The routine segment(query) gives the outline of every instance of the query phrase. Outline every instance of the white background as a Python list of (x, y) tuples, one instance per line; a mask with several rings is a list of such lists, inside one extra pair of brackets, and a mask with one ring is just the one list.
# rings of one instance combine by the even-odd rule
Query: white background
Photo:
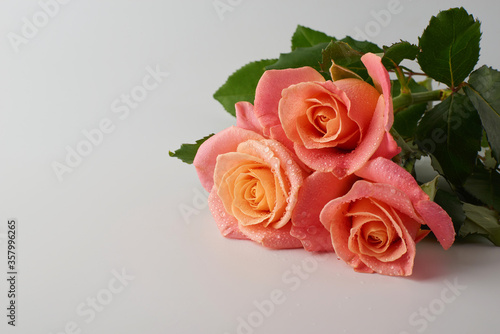
[[(432, 15), (448, 7), (463, 6), (482, 21), (482, 44), (480, 64), (500, 68), (498, 43), (500, 3), (491, 1), (399, 1), (398, 13), (378, 24), (375, 16), (389, 7), (389, 1), (231, 1), (231, 10), (218, 15), (212, 0), (178, 1), (91, 1), (75, 0), (59, 5), (59, 11), (16, 49), (8, 38), (14, 34), (22, 37), (23, 26), (42, 10), (38, 1), (1, 0), (0, 13), (0, 234), (6, 234), (7, 218), (18, 219), (18, 255), (19, 261), (17, 327), (7, 326), (7, 282), (3, 277), (0, 282), (0, 333), (145, 333), (496, 333), (498, 329), (500, 249), (484, 244), (456, 245), (445, 252), (432, 240), (419, 243), (413, 277), (397, 278), (355, 273), (333, 254), (315, 255), (300, 250), (271, 251), (251, 242), (229, 240), (220, 236), (204, 200), (194, 168), (168, 156), (168, 151), (229, 126), (235, 122), (211, 96), (233, 71), (250, 61), (275, 57), (290, 50), (290, 38), (298, 23), (340, 38), (364, 30), (373, 42), (383, 45), (403, 39), (415, 43)], [(114, 127), (71, 172), (64, 173), (60, 182), (53, 168), (54, 161), (65, 165), (68, 149), (74, 149), (86, 139), (82, 131), (95, 129), (106, 118)], [(142, 85), (148, 67), (169, 73), (127, 116), (112, 111), (112, 102)], [(112, 272), (125, 272), (129, 279), (121, 286)], [(5, 268), (5, 237), (0, 252), (1, 268)], [(262, 302), (281, 291), (279, 303)], [(95, 297), (99, 313), (87, 303)], [(256, 304), (269, 307), (260, 312)], [(459, 285), (459, 290), (449, 289), (449, 285)]]

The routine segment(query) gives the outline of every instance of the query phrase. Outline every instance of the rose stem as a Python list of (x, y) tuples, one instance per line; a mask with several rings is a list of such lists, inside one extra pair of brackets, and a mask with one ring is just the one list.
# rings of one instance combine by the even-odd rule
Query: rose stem
[(433, 91), (414, 93), (403, 93), (393, 99), (393, 108), (395, 113), (404, 108), (413, 104), (415, 104), (432, 101), (437, 101), (442, 100), (442, 98), (447, 96), (446, 90), (433, 90)]

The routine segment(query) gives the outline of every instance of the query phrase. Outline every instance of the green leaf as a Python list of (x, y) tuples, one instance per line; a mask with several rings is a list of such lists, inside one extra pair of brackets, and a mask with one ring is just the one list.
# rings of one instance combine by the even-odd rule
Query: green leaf
[(454, 94), (424, 114), (417, 128), (416, 136), (417, 138), (416, 142), (420, 148), (433, 156), (433, 160), (437, 160), (445, 177), (455, 185), (461, 185), (471, 173), (476, 160), (477, 154), (480, 148), (482, 130), (478, 114), (467, 97), (459, 94)]
[(482, 124), (485, 130), (487, 138), (496, 160), (500, 162), (500, 72), (485, 66), (483, 66), (472, 73), (469, 80), (469, 86), (464, 87), (465, 92), (470, 99), (477, 110), (481, 119)]
[(462, 203), (459, 199), (456, 194), (445, 191), (441, 189), (438, 189), (435, 196), (434, 201), (444, 209), (452, 219), (455, 231), (456, 231), (457, 235), (463, 225), (465, 220), (465, 215), (464, 211), (462, 207)]
[(252, 62), (244, 66), (232, 74), (222, 86), (214, 93), (213, 97), (222, 104), (226, 111), (235, 117), (235, 103), (242, 101), (247, 101), (253, 103), (254, 101), (257, 84), (260, 78), (265, 71), (265, 67), (274, 63), (278, 60), (274, 59), (269, 59), (267, 60), (263, 60)]
[(419, 46), (421, 50), (417, 57), (422, 70), (428, 75), (436, 80), (445, 84), (453, 88), (458, 86), (471, 72), (478, 61), (480, 48), (479, 44), (481, 36), (480, 27), (480, 22), (475, 20), (464, 8), (453, 8), (445, 11), (441, 11), (437, 16), (431, 18), (429, 25), (427, 26), (419, 40)]
[(421, 185), (420, 187), (429, 197), (431, 201), (434, 201), (435, 196), (438, 189), (437, 188), (437, 184), (439, 179), (439, 175), (432, 180), (428, 182)]
[(323, 72), (328, 72), (332, 64), (332, 59), (335, 64), (355, 73), (366, 80), (369, 79), (368, 73), (361, 60), (362, 55), (369, 52), (376, 53), (381, 53), (383, 50), (373, 43), (366, 41), (361, 41), (355, 40), (349, 36), (348, 36), (339, 41), (331, 41), (322, 53), (322, 57), (321, 68)]
[[(280, 54), (278, 61), (273, 64), (266, 66), (266, 70), (273, 69), (300, 68), (298, 67), (308, 66), (312, 67), (318, 71), (321, 71), (320, 64), (322, 51), (329, 43), (321, 43), (311, 47), (303, 47), (297, 48), (293, 51), (289, 53), (284, 53)], [(322, 73), (327, 77), (328, 77), (328, 74)]]
[[(427, 110), (427, 103), (421, 103), (419, 104), (412, 105), (404, 109), (397, 112), (394, 116), (394, 121), (393, 126), (402, 137), (406, 139), (413, 139), (417, 128), (417, 125), (425, 111)], [(428, 91), (425, 87), (419, 84), (412, 79), (408, 83), (411, 93), (424, 92)], [(399, 81), (395, 80), (392, 83), (392, 96), (398, 96), (400, 93), (400, 85)]]
[(322, 71), (328, 72), (332, 64), (332, 59), (335, 64), (355, 73), (364, 79), (367, 79), (369, 76), (367, 71), (361, 60), (363, 53), (354, 49), (348, 44), (344, 42), (340, 41), (331, 41), (328, 45), (322, 52), (322, 58), (321, 67)]
[(481, 143), (481, 147), (487, 148), (488, 146), (489, 148), (489, 144), (487, 138), (486, 133), (483, 129), (483, 135)]
[(360, 52), (364, 54), (369, 52), (374, 53), (381, 53), (384, 51), (379, 46), (371, 42), (367, 41), (362, 41), (356, 40), (349, 36), (346, 36), (346, 37), (340, 40), (340, 41), (345, 43), (355, 50)]
[(402, 41), (397, 43), (392, 44), (390, 47), (384, 46), (384, 55), (382, 59), (383, 64), (387, 68), (392, 68), (396, 65), (398, 65), (405, 59), (414, 60), (418, 54), (419, 50), (418, 46), (417, 46), (406, 41)]
[(171, 157), (175, 157), (179, 159), (188, 164), (192, 164), (196, 155), (197, 152), (201, 144), (203, 143), (212, 136), (215, 134), (211, 134), (209, 135), (196, 141), (195, 144), (182, 144), (180, 148), (174, 152), (170, 151), (169, 150), (169, 154)]
[(484, 237), (490, 240), (495, 246), (500, 246), (500, 217), (499, 213), (484, 207), (472, 205), (468, 203), (464, 203), (463, 207), (466, 217), (464, 224), (460, 230), (460, 237), (464, 237), (476, 234)]
[(492, 153), (491, 149), (486, 149), (484, 153), (484, 164), (486, 168), (486, 169), (490, 170), (495, 169), (498, 167), (498, 162), (492, 157)]
[(487, 170), (480, 162), (474, 169), (472, 175), (468, 178), (464, 184), (465, 190), (478, 199), (482, 201), (482, 202), (500, 212), (500, 173), (496, 170)]
[(402, 137), (408, 139), (413, 137), (417, 128), (418, 123), (427, 108), (427, 104), (425, 103), (418, 104), (412, 105), (403, 110), (402, 110), (395, 114), (394, 119), (393, 127), (399, 132)]
[(328, 43), (333, 40), (337, 40), (333, 37), (331, 37), (322, 32), (314, 30), (304, 26), (298, 25), (292, 37), (292, 51), (298, 48), (311, 47), (321, 43)]

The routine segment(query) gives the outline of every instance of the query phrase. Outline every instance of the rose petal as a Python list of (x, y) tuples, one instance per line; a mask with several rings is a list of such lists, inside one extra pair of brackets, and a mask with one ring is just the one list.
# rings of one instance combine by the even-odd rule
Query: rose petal
[(240, 128), (248, 130), (253, 131), (263, 136), (263, 129), (254, 113), (254, 107), (251, 103), (247, 102), (239, 102), (235, 104), (236, 116), (236, 126)]
[(333, 200), (326, 204), (322, 211), (320, 213), (320, 220), (323, 225), (329, 232), (334, 250), (338, 257), (355, 268), (359, 265), (359, 259), (358, 255), (350, 251), (347, 242), (350, 236), (351, 224), (350, 218), (344, 215), (349, 206), (349, 202), (344, 202), (341, 197), (340, 199)]
[(389, 75), (387, 71), (382, 62), (380, 57), (372, 53), (367, 53), (361, 57), (361, 60), (365, 66), (377, 89), (383, 94), (385, 103), (385, 111), (383, 114), (385, 126), (385, 131), (390, 131), (394, 120), (392, 100), (391, 93), (391, 83)]
[(405, 229), (402, 230), (404, 234), (403, 238), (406, 244), (406, 253), (402, 256), (396, 260), (391, 262), (385, 262), (379, 261), (375, 258), (370, 256), (360, 255), (360, 260), (362, 261), (370, 268), (375, 272), (385, 275), (396, 276), (407, 276), (411, 275), (414, 263), (415, 254), (416, 254), (415, 242), (410, 238)]
[(348, 153), (334, 148), (312, 149), (307, 149), (301, 145), (297, 144), (294, 145), (295, 151), (298, 157), (309, 167), (313, 169), (325, 172), (332, 172), (339, 178), (349, 175), (360, 169), (373, 155), (376, 151), (384, 138), (384, 124), (383, 115), (385, 107), (383, 97), (380, 97), (371, 122), (369, 128), (366, 132), (364, 137), (356, 149)]
[(238, 239), (250, 239), (240, 231), (237, 220), (232, 216), (228, 214), (225, 210), (221, 200), (217, 194), (217, 190), (213, 188), (209, 195), (208, 202), (210, 210), (219, 229), (221, 233), (224, 237)]
[(296, 143), (301, 143), (302, 139), (297, 128), (297, 120), (303, 116), (307, 122), (307, 117), (305, 112), (311, 105), (316, 104), (309, 99), (312, 97), (323, 95), (330, 99), (333, 94), (348, 110), (350, 106), (350, 101), (344, 93), (330, 81), (326, 82), (306, 82), (297, 84), (289, 87), (282, 92), (282, 98), (279, 102), (279, 117), (285, 133), (290, 140)]
[(412, 175), (403, 168), (390, 160), (380, 157), (369, 161), (359, 170), (354, 173), (364, 179), (379, 183), (389, 184), (401, 190), (409, 197), (412, 202), (417, 202), (423, 200), (428, 200), (429, 198), (416, 182)]
[(391, 159), (395, 156), (401, 152), (401, 149), (390, 133), (385, 133), (384, 137), (380, 145), (377, 150), (373, 155), (371, 158), (372, 159), (379, 157), (388, 158), (386, 159)]
[[(286, 209), (280, 220), (272, 225), (276, 228), (281, 227), (288, 223), (292, 215), (292, 211), (296, 204), (298, 191), (302, 184), (304, 175), (302, 170), (293, 158), (291, 153), (284, 146), (278, 142), (273, 140), (260, 140), (262, 141), (249, 140), (237, 147), (239, 152), (259, 157), (265, 161), (275, 172), (282, 189), (288, 189), (288, 186), (284, 183), (286, 178), (289, 183), (289, 188)], [(284, 170), (284, 175), (281, 175), (280, 167)]]
[[(258, 167), (262, 165), (264, 162), (251, 155), (238, 152), (229, 152), (219, 156), (218, 155), (213, 178), (216, 186), (218, 186), (218, 194), (224, 198), (234, 198), (233, 188), (229, 186), (227, 182), (223, 182), (223, 179), (231, 178), (233, 173), (235, 177), (239, 174), (248, 170), (248, 168)], [(225, 205), (227, 211), (230, 212), (231, 203), (227, 202)]]
[(415, 204), (417, 211), (422, 217), (425, 222), (434, 234), (444, 249), (450, 248), (454, 241), (455, 237), (455, 232), (452, 221), (450, 217), (439, 205), (434, 202), (428, 201), (421, 201)]
[(411, 274), (415, 252), (414, 242), (404, 223), (401, 229), (407, 249), (407, 253), (399, 259), (395, 261), (385, 263), (380, 261), (373, 257), (353, 253), (348, 246), (348, 242), (351, 231), (351, 220), (345, 214), (347, 211), (350, 203), (362, 198), (372, 198), (387, 204), (399, 212), (419, 223), (423, 221), (414, 209), (412, 203), (405, 193), (390, 185), (384, 184), (373, 183), (361, 180), (356, 182), (345, 196), (335, 199), (326, 204), (320, 215), (320, 221), (330, 232), (334, 249), (338, 256), (355, 268), (359, 267), (359, 259), (374, 271), (388, 275), (407, 275)]
[(269, 128), (268, 130), (268, 134), (270, 138), (278, 141), (287, 147), (290, 151), (294, 152), (294, 147), (293, 143), (286, 135), (281, 125), (280, 123), (280, 125), (276, 125)]
[(356, 172), (356, 175), (368, 180), (390, 184), (401, 190), (409, 197), (418, 213), (422, 218), (423, 224), (427, 224), (436, 236), (444, 249), (447, 249), (454, 243), (455, 233), (452, 221), (448, 214), (437, 204), (430, 201), (428, 195), (422, 190), (413, 177), (406, 170), (390, 160), (382, 158), (377, 158), (368, 162), (363, 168)]
[[(237, 219), (241, 225), (251, 225), (261, 223), (265, 220), (270, 220), (270, 212), (274, 209), (267, 208), (267, 210), (261, 210), (251, 207), (248, 201), (244, 197), (242, 193), (237, 193), (241, 190), (238, 181), (234, 182), (228, 179), (228, 183), (234, 184), (235, 195), (232, 201), (231, 212)], [(274, 175), (268, 170), (262, 168), (260, 165), (258, 169), (248, 171), (251, 173), (260, 172), (260, 178), (266, 178), (260, 182), (266, 183), (262, 185), (266, 188), (268, 195), (272, 195), (272, 204), (277, 200), (274, 197), (276, 191), (274, 181)], [(240, 174), (236, 176), (236, 178), (242, 179), (245, 174)], [(224, 198), (219, 189), (219, 195), (222, 199)], [(259, 178), (259, 176), (253, 176), (253, 179)], [(271, 185), (267, 184), (271, 182)]]
[(264, 134), (270, 128), (280, 124), (278, 113), (278, 107), (281, 96), (282, 90), (290, 86), (301, 82), (316, 81), (325, 81), (322, 75), (311, 67), (298, 68), (278, 70), (269, 70), (264, 73), (260, 79), (256, 89), (254, 110), (257, 118), (264, 129)]
[(240, 231), (250, 239), (256, 242), (260, 243), (264, 246), (269, 248), (278, 249), (301, 248), (303, 244), (297, 239), (290, 234), (290, 228), (291, 224), (289, 224), (279, 229), (267, 228), (261, 225), (252, 225), (246, 226), (240, 225), (239, 227)]
[(238, 224), (237, 220), (226, 212), (222, 203), (215, 190), (213, 190), (209, 196), (209, 206), (217, 225), (222, 235), (228, 238), (241, 239), (249, 239), (260, 243), (264, 246), (275, 249), (296, 248), (301, 248), (302, 246), (301, 242), (297, 239), (290, 235), (290, 226), (286, 226), (280, 229), (266, 228), (260, 225), (243, 226)]
[(362, 80), (349, 78), (336, 81), (333, 84), (344, 92), (350, 102), (349, 110), (348, 112), (349, 118), (356, 122), (362, 131), (367, 130), (371, 121), (372, 121), (374, 111), (373, 107), (377, 105), (380, 94), (374, 87)]
[(319, 220), (319, 215), (325, 204), (331, 200), (342, 196), (346, 194), (356, 179), (354, 176), (344, 178), (340, 180), (331, 173), (327, 173), (315, 172), (306, 178), (298, 194), (297, 203), (293, 212), (292, 219), (292, 228), (290, 233), (301, 241), (305, 249), (312, 252), (327, 251), (333, 251), (330, 233)]
[[(376, 256), (378, 260), (383, 262), (392, 261), (400, 257), (406, 250), (402, 244), (392, 241), (401, 237), (401, 232), (402, 224), (400, 219), (387, 204), (376, 201), (372, 199), (362, 199), (353, 203), (349, 209), (348, 217), (352, 217), (352, 225), (351, 234), (348, 243), (351, 251), (361, 254)], [(384, 235), (386, 239), (382, 247), (375, 248), (368, 244), (364, 238), (360, 233), (369, 231), (375, 228), (379, 229), (382, 227), (384, 231)]]
[[(374, 257), (362, 254), (360, 254), (360, 258), (365, 264), (376, 272), (384, 275), (399, 276), (408, 276), (412, 274), (413, 267), (416, 251), (414, 238), (415, 236), (407, 230), (406, 226), (410, 226), (414, 228), (421, 226), (413, 221), (409, 225), (408, 219), (405, 215), (401, 215), (394, 211), (394, 209), (390, 207), (385, 208), (388, 217), (392, 218), (397, 220), (395, 227), (398, 231), (400, 244), (397, 248), (387, 252), (384, 257)], [(404, 224), (402, 218), (408, 221)]]
[(263, 139), (263, 137), (257, 133), (236, 127), (229, 127), (211, 137), (200, 146), (193, 162), (202, 185), (206, 190), (210, 192), (214, 183), (213, 177), (217, 156), (224, 153), (236, 151), (238, 145), (242, 142), (251, 139)]

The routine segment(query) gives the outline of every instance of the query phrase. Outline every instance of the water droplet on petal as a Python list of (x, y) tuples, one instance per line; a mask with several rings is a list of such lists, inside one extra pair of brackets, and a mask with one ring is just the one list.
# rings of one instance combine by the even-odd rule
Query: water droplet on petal
[(310, 234), (316, 234), (317, 232), (317, 227), (313, 226), (311, 226), (307, 228), (307, 232)]

